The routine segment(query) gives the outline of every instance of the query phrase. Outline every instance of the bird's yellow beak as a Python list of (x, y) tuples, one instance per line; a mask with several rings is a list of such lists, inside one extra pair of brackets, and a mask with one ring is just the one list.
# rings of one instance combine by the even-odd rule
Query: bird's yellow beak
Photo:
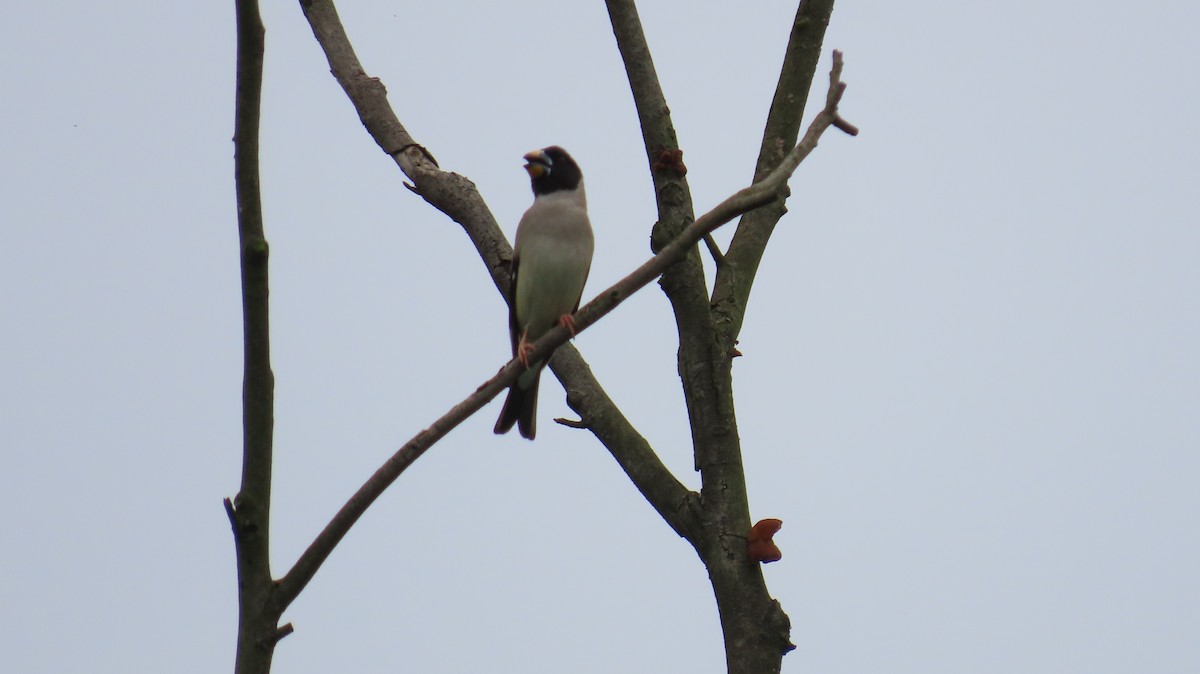
[(541, 149), (527, 153), (523, 157), (527, 162), (524, 167), (532, 179), (551, 173), (552, 161)]

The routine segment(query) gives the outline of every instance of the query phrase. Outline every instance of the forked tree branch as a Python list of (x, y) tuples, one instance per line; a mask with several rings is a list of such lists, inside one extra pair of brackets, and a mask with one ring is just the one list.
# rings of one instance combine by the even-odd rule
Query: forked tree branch
[[(840, 119), (837, 109), (845, 86), (840, 80), (841, 54), (835, 50), (826, 107), (814, 120), (804, 138), (785, 158), (778, 168), (761, 181), (739, 191), (699, 218), (649, 260), (600, 294), (576, 313), (573, 330), (578, 334), (609, 313), (628, 297), (654, 280), (698, 243), (705, 234), (741, 215), (774, 200), (800, 162), (812, 152), (824, 131)], [(278, 596), (282, 607), (291, 602), (311, 579), (338, 543), (372, 503), (414, 462), (437, 441), (513, 383), (524, 369), (515, 358), (507, 364), (490, 380), (403, 446), (376, 471), (339, 511), (279, 583)], [(695, 514), (691, 507), (694, 497), (681, 487), (660, 498), (674, 499), (664, 516), (681, 535), (696, 543), (693, 532)], [(534, 343), (527, 357), (536, 363), (567, 342), (572, 335), (559, 325)]]

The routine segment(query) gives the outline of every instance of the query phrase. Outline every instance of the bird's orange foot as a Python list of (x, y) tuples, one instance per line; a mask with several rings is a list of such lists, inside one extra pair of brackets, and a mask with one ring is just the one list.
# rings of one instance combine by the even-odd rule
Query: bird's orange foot
[(529, 356), (533, 349), (533, 345), (526, 340), (526, 336), (522, 334), (516, 349), (516, 357), (526, 369), (530, 369)]
[(559, 317), (558, 324), (567, 329), (573, 339), (576, 333), (575, 333), (573, 316), (570, 314), (565, 314)]

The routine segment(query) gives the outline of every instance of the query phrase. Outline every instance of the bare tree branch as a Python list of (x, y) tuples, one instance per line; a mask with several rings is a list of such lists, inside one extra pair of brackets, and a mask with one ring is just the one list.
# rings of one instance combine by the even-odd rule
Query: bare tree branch
[[(769, 111), (754, 175), (756, 181), (761, 179), (776, 167), (796, 141), (801, 126), (809, 90), (821, 52), (824, 36), (835, 0), (802, 0), (796, 12), (775, 93)], [(786, 193), (778, 201), (744, 215), (726, 252), (725, 265), (719, 268), (713, 287), (712, 305), (716, 323), (724, 333), (726, 341), (732, 343), (739, 335), (750, 293), (765, 248), (776, 224), (786, 211)]]
[(719, 267), (724, 262), (724, 255), (715, 240), (710, 234), (702, 238), (715, 264)]
[(269, 535), (273, 434), (273, 399), (274, 381), (270, 360), (268, 288), (268, 246), (264, 235), (259, 178), (259, 129), (264, 43), (264, 30), (256, 0), (237, 0), (236, 7), (238, 44), (234, 145), (243, 310), (244, 355), (243, 408), (243, 463), (240, 490), (234, 499), (224, 501), (233, 528), (239, 580), (239, 627), (235, 671), (239, 674), (265, 674), (270, 668), (279, 614), (272, 601), (273, 584), (269, 556)]
[[(353, 525), (396, 479), (435, 443), (510, 386), (525, 369), (515, 357), (473, 393), (411, 439), (391, 456), (356, 492), (340, 509), (299, 558), (292, 568), (278, 583), (278, 602), (285, 607), (298, 596)], [(535, 343), (529, 357), (541, 360), (550, 352), (565, 343), (570, 336), (565, 329), (553, 331)], [(676, 508), (687, 500), (687, 490), (680, 483), (662, 480), (657, 474), (648, 479), (656, 488), (668, 488), (674, 493), (661, 497), (674, 500)], [(563, 355), (555, 353), (550, 366), (556, 368)], [(595, 321), (594, 317), (581, 326), (577, 324), (576, 334)], [(592, 304), (615, 304), (620, 302), (594, 300)], [(681, 523), (679, 527), (683, 530), (688, 525)], [(571, 358), (579, 358), (573, 352)]]
[[(677, 137), (634, 1), (630, 0), (605, 0), (618, 49), (625, 67), (643, 136), (645, 150), (655, 191), (659, 220), (656, 226), (658, 241), (664, 243), (675, 237), (694, 217), (692, 201)], [(697, 258), (689, 274), (700, 274), (700, 283), (704, 284)]]
[(257, 508), (263, 517), (257, 533), (266, 541), (270, 497), (273, 429), (273, 375), (270, 364), (268, 285), (268, 245), (264, 234), (259, 181), (258, 132), (260, 112), (264, 33), (255, 0), (238, 0), (239, 53), (235, 111), (235, 179), (238, 207), (242, 279), (244, 342), (243, 420), (244, 424), (244, 461), (241, 488), (234, 504), (236, 509)]
[[(837, 108), (844, 86), (835, 77), (840, 76), (840, 54), (835, 53), (835, 72), (831, 77), (831, 91), (826, 108), (814, 121), (804, 139), (785, 159), (778, 168), (763, 180), (732, 195), (693, 223), (652, 258), (600, 294), (577, 312), (574, 319), (574, 333), (578, 334), (609, 313), (636, 291), (646, 286), (674, 264), (705, 235), (742, 214), (772, 201), (799, 164), (815, 147), (820, 136), (837, 118)], [(339, 542), (368, 507), (411, 465), (435, 443), (515, 381), (524, 369), (515, 357), (492, 378), (394, 453), (343, 506), (279, 583), (278, 600), (282, 607), (290, 603), (311, 579)], [(694, 507), (695, 497), (676, 481), (663, 480), (658, 466), (639, 462), (655, 455), (648, 451), (638, 454), (631, 476), (640, 489), (644, 483), (652, 492), (646, 496), (654, 503), (663, 502), (670, 504), (663, 516), (679, 534), (698, 545), (694, 537), (695, 517)], [(571, 332), (559, 325), (536, 341), (527, 357), (532, 363), (541, 360), (571, 339)], [(590, 407), (580, 405), (585, 423), (599, 436), (613, 420), (606, 414), (593, 414)], [(578, 355), (565, 352), (550, 359), (555, 370), (580, 366), (572, 360)], [(621, 420), (616, 426), (622, 448), (631, 441), (623, 429), (629, 425)], [(582, 396), (598, 395), (594, 390)]]
[(367, 74), (354, 51), (332, 0), (301, 0), (300, 4), (318, 42), (326, 54), (332, 73), (354, 106), (363, 125), (382, 150), (391, 157), (406, 176), (413, 181), (412, 190), (463, 227), (486, 264), (495, 285), (503, 293), (507, 292), (511, 248), (487, 206), (472, 183), (461, 175), (441, 170), (429, 152), (412, 138), (388, 103), (386, 88), (380, 80)]
[[(345, 535), (376, 499), (411, 465), (434, 444), (493, 399), (499, 393), (512, 384), (524, 369), (515, 358), (501, 369), (496, 375), (410, 440), (390, 457), (356, 492), (339, 510), (278, 584), (279, 601), (285, 606), (296, 598)], [(535, 352), (541, 357), (548, 349)]]

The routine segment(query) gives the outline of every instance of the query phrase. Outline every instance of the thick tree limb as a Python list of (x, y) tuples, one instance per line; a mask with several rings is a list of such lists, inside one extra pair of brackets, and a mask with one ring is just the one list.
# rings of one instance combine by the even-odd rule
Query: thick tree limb
[[(835, 0), (802, 0), (795, 16), (776, 89), (769, 111), (754, 175), (756, 181), (761, 179), (776, 167), (797, 140), (809, 91), (821, 52), (824, 36)], [(786, 193), (777, 202), (743, 216), (726, 253), (725, 264), (718, 270), (713, 289), (712, 306), (716, 323), (724, 334), (725, 341), (732, 343), (739, 335), (752, 285), (768, 241), (777, 222), (786, 211)]]
[[(769, 596), (759, 568), (749, 563), (739, 536), (750, 524), (742, 455), (734, 410), (731, 363), (743, 309), (763, 249), (750, 253), (751, 273), (742, 273), (738, 251), (732, 246), (723, 257), (714, 252), (718, 273), (712, 305), (700, 302), (695, 293), (702, 288), (699, 282), (672, 283), (674, 270), (688, 267), (684, 262), (664, 275), (662, 284), (675, 312), (680, 339), (679, 365), (698, 469), (702, 479), (700, 504), (702, 528), (689, 538), (706, 565), (717, 601), (725, 640), (728, 671), (733, 674), (779, 671), (781, 655), (792, 648), (789, 638), (790, 622), (778, 603)], [(835, 111), (844, 86), (840, 82), (841, 58), (836, 52), (827, 107), (801, 143), (790, 155), (782, 156), (794, 144), (833, 0), (803, 0), (795, 22), (760, 160), (762, 168), (754, 177), (768, 183), (781, 174), (768, 172), (782, 161), (788, 176), (830, 124), (848, 130)], [(609, 0), (608, 6), (646, 137), (653, 137), (662, 121), (652, 113), (667, 110), (656, 84), (632, 0)], [(768, 224), (761, 247), (783, 211), (788, 192), (783, 184), (768, 201), (775, 207), (750, 210), (742, 225), (753, 219)], [(676, 194), (664, 190), (657, 170), (653, 171), (660, 204), (660, 221), (654, 230), (656, 251), (663, 229), (662, 196)], [(677, 151), (659, 159), (651, 158), (652, 169), (668, 168), (682, 156)], [(733, 316), (725, 309), (723, 299), (735, 291), (741, 293)], [(753, 223), (746, 232), (757, 231)]]
[[(832, 88), (826, 108), (814, 121), (802, 142), (793, 149), (777, 169), (761, 181), (736, 193), (699, 218), (653, 257), (584, 306), (574, 317), (574, 333), (578, 334), (609, 313), (632, 294), (657, 278), (699, 242), (704, 235), (750, 210), (771, 202), (802, 160), (814, 149), (821, 134), (837, 119), (837, 105), (844, 87), (836, 77), (840, 76), (840, 54), (835, 52), (835, 70), (831, 77)], [(311, 579), (338, 543), (372, 503), (411, 465), (436, 442), (514, 382), (525, 368), (514, 358), (492, 378), (394, 453), (339, 511), (279, 583), (278, 600), (283, 607), (291, 602)], [(697, 524), (694, 509), (695, 496), (676, 481), (664, 481), (653, 462), (642, 463), (655, 454), (648, 452), (637, 454), (630, 476), (640, 488), (647, 483), (651, 493), (643, 492), (652, 503), (666, 502), (663, 516), (679, 534), (698, 546), (694, 533)], [(572, 336), (565, 327), (557, 326), (534, 343), (527, 356), (531, 363), (542, 359), (569, 340)], [(588, 389), (568, 398), (594, 432), (608, 434), (608, 425), (614, 421), (607, 413), (596, 414), (590, 406), (576, 404), (580, 398), (598, 395), (597, 390)], [(575, 352), (554, 353), (550, 365), (556, 371), (573, 371), (583, 366)], [(613, 432), (621, 434), (619, 445), (637, 444), (624, 432), (627, 423), (617, 423)]]
[[(736, 538), (751, 526), (742, 452), (736, 423), (731, 366), (737, 334), (727, 329), (727, 318), (713, 311), (704, 287), (698, 251), (692, 250), (687, 260), (666, 272), (661, 284), (673, 307), (679, 335), (678, 368), (688, 413), (696, 468), (701, 474), (701, 529), (690, 539), (707, 568), (720, 613), (729, 674), (777, 672), (782, 654), (790, 647), (788, 618), (769, 596), (760, 569), (748, 562), (744, 542), (739, 545)], [(607, 6), (634, 95), (649, 152), (655, 148), (650, 139), (659, 131), (660, 117), (669, 120), (632, 0), (607, 0)], [(662, 180), (663, 174), (682, 182), (683, 170), (669, 171), (677, 163), (682, 168), (681, 153), (673, 147), (650, 159), (660, 208), (660, 218), (651, 241), (656, 252), (666, 239), (674, 239), (685, 223), (664, 217), (662, 204), (670, 198), (686, 198), (686, 205), (674, 205), (676, 212), (690, 211), (690, 196)], [(720, 256), (710, 237), (707, 241), (720, 275), (736, 278), (736, 265), (729, 265), (731, 255)], [(768, 195), (766, 203), (782, 204), (787, 195), (785, 186), (776, 194)]]

